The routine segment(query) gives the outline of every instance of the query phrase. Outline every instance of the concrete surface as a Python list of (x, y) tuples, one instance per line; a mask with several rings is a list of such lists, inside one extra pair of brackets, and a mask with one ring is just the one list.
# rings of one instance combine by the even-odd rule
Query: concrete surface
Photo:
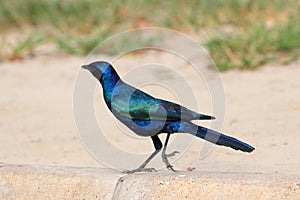
[(105, 169), (40, 166), (17, 165), (0, 164), (0, 199), (87, 199), (159, 199), (242, 199), (300, 199), (300, 175), (250, 174), (242, 174), (209, 172), (181, 172), (173, 173), (164, 171), (153, 173), (143, 173), (128, 175)]
[(61, 200), (68, 199), (111, 199), (115, 186), (119, 179), (124, 174), (114, 173), (113, 171), (91, 168), (71, 168), (43, 166), (15, 165), (2, 165), (0, 168), (0, 199), (18, 199), (30, 200), (57, 199)]

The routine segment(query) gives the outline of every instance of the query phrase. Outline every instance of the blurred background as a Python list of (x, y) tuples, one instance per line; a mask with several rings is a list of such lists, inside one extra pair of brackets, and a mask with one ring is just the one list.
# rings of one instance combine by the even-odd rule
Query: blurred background
[[(118, 32), (138, 27), (153, 26), (166, 27), (189, 34), (196, 34), (200, 32), (208, 37), (203, 41), (198, 41), (206, 46), (220, 70), (225, 70), (235, 68), (254, 68), (269, 63), (283, 64), (295, 60), (299, 57), (300, 36), (300, 4), (298, 0), (276, 0), (271, 2), (255, 0), (235, 0), (231, 1), (219, 0), (197, 0), (162, 2), (157, 0), (119, 1), (93, 0), (89, 1), (77, 0), (72, 1), (66, 0), (61, 1), (45, 0), (40, 1), (36, 0), (11, 0), (13, 1), (0, 1), (0, 60), (13, 60), (37, 55), (48, 50), (53, 50), (69, 54), (84, 55), (88, 54), (95, 46), (100, 41)], [(114, 53), (109, 48), (107, 52)]]
[[(199, 156), (199, 146), (203, 144), (203, 140), (196, 140), (189, 150), (174, 163), (175, 168), (181, 170), (264, 173), (300, 174), (300, 158), (298, 154), (300, 150), (300, 83), (299, 79), (300, 69), (299, 65), (300, 45), (300, 0), (276, 0), (272, 1), (260, 0), (189, 0), (185, 1), (175, 0), (171, 1), (145, 0), (130, 1), (102, 0), (14, 0), (8, 1), (0, 0), (0, 162), (9, 163), (16, 163), (97, 167), (107, 167), (94, 159), (88, 153), (80, 142), (73, 119), (72, 100), (74, 84), (79, 68), (85, 57), (97, 44), (116, 33), (130, 29), (155, 26), (168, 28), (182, 32), (192, 37), (200, 44), (204, 46), (220, 71), (225, 91), (226, 114), (223, 131), (254, 146), (256, 150), (250, 154), (236, 152), (228, 148), (216, 147), (209, 156), (201, 160)], [(183, 62), (178, 63), (174, 57), (157, 52), (144, 55), (137, 53), (124, 58), (116, 67), (121, 77), (133, 68), (136, 63), (142, 63), (149, 58), (172, 66), (182, 73), (183, 77), (190, 81), (199, 96), (204, 102), (199, 111), (210, 112), (206, 105), (210, 103), (209, 93), (205, 93), (205, 86)], [(155, 88), (149, 86), (146, 91), (163, 98), (172, 99), (172, 95), (168, 95)], [(157, 80), (176, 81), (160, 71), (155, 73)], [(108, 58), (116, 53), (114, 46), (108, 46), (102, 58)], [(153, 150), (150, 139), (144, 148), (150, 154)], [(109, 113), (106, 107), (99, 113), (102, 117), (102, 112)], [(97, 94), (101, 99), (101, 88)], [(98, 103), (103, 104), (102, 98)]]

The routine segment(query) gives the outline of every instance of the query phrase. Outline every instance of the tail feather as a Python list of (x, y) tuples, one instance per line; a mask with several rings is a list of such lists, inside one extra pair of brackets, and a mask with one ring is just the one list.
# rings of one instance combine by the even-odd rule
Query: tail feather
[(202, 120), (212, 120), (217, 119), (213, 116), (206, 115), (202, 114), (199, 114), (199, 119)]
[(240, 150), (244, 152), (252, 152), (255, 148), (250, 145), (239, 140), (235, 138), (225, 135), (213, 130), (200, 126), (190, 123), (185, 123), (183, 127), (183, 131), (194, 135), (198, 137), (218, 145), (227, 146), (225, 147), (230, 147), (236, 150)]

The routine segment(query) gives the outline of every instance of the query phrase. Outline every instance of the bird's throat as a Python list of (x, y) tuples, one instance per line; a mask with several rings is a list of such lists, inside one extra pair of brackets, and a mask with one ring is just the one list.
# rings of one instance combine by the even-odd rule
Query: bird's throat
[(106, 103), (109, 108), (111, 107), (111, 101), (113, 93), (113, 92), (116, 86), (122, 82), (122, 81), (116, 72), (113, 68), (107, 68), (99, 80), (101, 84), (103, 89), (103, 93), (104, 99)]

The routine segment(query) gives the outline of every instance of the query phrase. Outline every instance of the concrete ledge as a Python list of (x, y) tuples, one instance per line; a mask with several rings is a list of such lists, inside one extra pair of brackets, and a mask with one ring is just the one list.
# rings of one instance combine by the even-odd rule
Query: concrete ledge
[(209, 173), (191, 172), (193, 173), (169, 174), (159, 174), (129, 175), (121, 179), (122, 184), (117, 185), (114, 195), (115, 199), (186, 199), (268, 199), (272, 200), (277, 199), (300, 199), (300, 176), (289, 176), (254, 174), (236, 174), (214, 173)]
[(87, 199), (111, 199), (113, 194), (114, 189), (120, 177), (124, 176), (123, 174), (115, 173), (113, 171), (90, 168), (80, 168), (39, 166), (17, 165), (2, 165), (0, 168), (0, 199), (20, 199), (33, 200), (56, 199), (62, 200), (65, 199)]
[(0, 167), (0, 199), (122, 199), (120, 200), (132, 199), (236, 199), (300, 199), (300, 175), (277, 175), (255, 174), (239, 174), (217, 173), (189, 172), (185, 172), (171, 173), (166, 171), (157, 173), (144, 173), (129, 175), (122, 174), (109, 170), (90, 168), (52, 167), (44, 166), (8, 165), (2, 164)]

